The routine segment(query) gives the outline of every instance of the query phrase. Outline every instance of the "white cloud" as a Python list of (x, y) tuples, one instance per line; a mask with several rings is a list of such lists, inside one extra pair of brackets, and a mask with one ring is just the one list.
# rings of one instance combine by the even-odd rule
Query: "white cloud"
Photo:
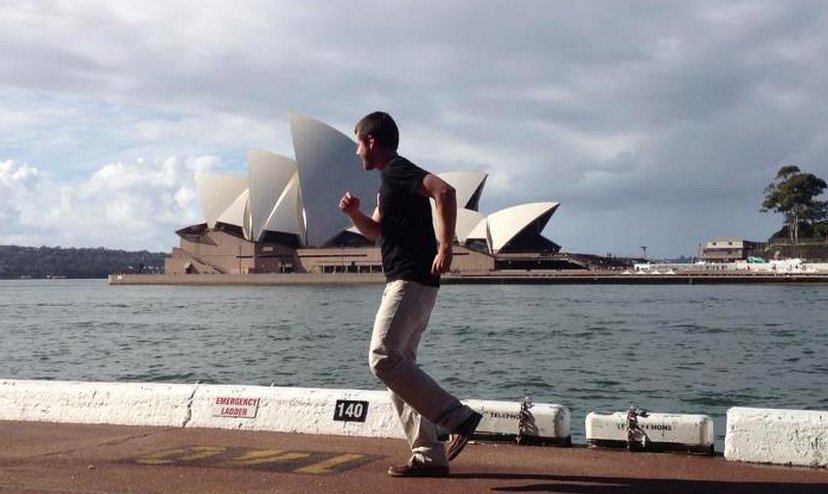
[(181, 118), (172, 118), (161, 116), (148, 119), (143, 119), (134, 123), (134, 137), (151, 145), (160, 142), (178, 142), (190, 144), (197, 143), (218, 147), (236, 147), (239, 142), (268, 143), (276, 142), (276, 128), (281, 127), (286, 128), (286, 115), (280, 115), (280, 119), (266, 120), (258, 120), (235, 114), (212, 114), (191, 115)]
[[(16, 234), (22, 209), (26, 208), (37, 184), (39, 177), (38, 169), (25, 164), (20, 166), (12, 160), (0, 161), (0, 225), (7, 225), (1, 228), (7, 228), (10, 234)], [(3, 235), (0, 235), (0, 242), (2, 242)]]
[(39, 173), (38, 169), (30, 166), (26, 164), (18, 165), (12, 160), (0, 161), (0, 184), (7, 189), (6, 191), (9, 195), (15, 192), (15, 189), (21, 188), (30, 191), (34, 188), (37, 182)]
[(200, 208), (197, 202), (192, 176), (193, 170), (209, 170), (220, 165), (221, 161), (213, 156), (192, 156), (188, 157), (170, 157), (162, 160), (108, 163), (100, 167), (87, 178), (77, 183), (61, 183), (39, 176), (37, 168), (26, 165), (18, 165), (10, 160), (0, 162), (0, 213), (5, 221), (0, 226), (0, 238), (6, 243), (21, 243), (26, 245), (101, 246), (138, 250), (143, 249), (168, 250), (176, 243), (175, 230), (202, 220)]

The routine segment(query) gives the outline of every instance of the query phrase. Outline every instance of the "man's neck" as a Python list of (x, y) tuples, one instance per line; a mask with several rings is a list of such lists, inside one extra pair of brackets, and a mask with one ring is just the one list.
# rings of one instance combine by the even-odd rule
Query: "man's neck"
[(382, 171), (387, 165), (391, 161), (399, 156), (395, 151), (390, 151), (382, 154), (375, 167), (377, 170)]

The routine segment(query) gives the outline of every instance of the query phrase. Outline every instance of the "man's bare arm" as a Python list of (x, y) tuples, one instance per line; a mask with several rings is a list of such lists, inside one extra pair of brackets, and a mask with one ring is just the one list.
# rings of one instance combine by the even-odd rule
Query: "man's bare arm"
[(350, 218), (352, 222), (362, 235), (371, 240), (375, 241), (379, 239), (381, 234), (379, 209), (377, 207), (370, 218), (360, 210), (360, 199), (351, 195), (349, 191), (339, 201), (339, 209)]
[(456, 219), (457, 215), (456, 192), (454, 188), (438, 177), (429, 173), (423, 180), (421, 193), (434, 199), (436, 207), (439, 245), (437, 254), (432, 265), (432, 274), (440, 274), (450, 271), (453, 256), (452, 247), (455, 235)]

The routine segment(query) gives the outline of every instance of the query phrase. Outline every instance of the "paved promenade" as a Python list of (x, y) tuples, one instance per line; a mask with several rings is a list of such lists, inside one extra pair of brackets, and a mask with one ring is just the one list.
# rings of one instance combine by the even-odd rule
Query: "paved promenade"
[(393, 479), (384, 474), (389, 465), (403, 462), (406, 448), (401, 440), (392, 440), (226, 430), (77, 425), (0, 421), (0, 493), (42, 494), (71, 493), (236, 493), (382, 493), (549, 492), (591, 494), (719, 493), (742, 494), (828, 494), (828, 470), (732, 463), (718, 457), (641, 453), (573, 448), (546, 448), (493, 443), (471, 444), (452, 465), (452, 476), (446, 479)]

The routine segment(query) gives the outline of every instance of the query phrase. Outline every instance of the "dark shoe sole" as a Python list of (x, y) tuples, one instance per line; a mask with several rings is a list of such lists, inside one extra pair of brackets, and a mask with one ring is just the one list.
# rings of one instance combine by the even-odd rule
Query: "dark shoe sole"
[(387, 472), (389, 476), (397, 478), (424, 478), (445, 477), (449, 476), (449, 467), (424, 466), (418, 465), (417, 466), (405, 465), (404, 466), (394, 467), (389, 467)]
[(448, 461), (451, 461), (459, 455), (468, 443), (482, 419), (482, 415), (474, 411), (473, 414), (463, 422), (451, 436), (451, 441), (447, 450), (447, 457)]

